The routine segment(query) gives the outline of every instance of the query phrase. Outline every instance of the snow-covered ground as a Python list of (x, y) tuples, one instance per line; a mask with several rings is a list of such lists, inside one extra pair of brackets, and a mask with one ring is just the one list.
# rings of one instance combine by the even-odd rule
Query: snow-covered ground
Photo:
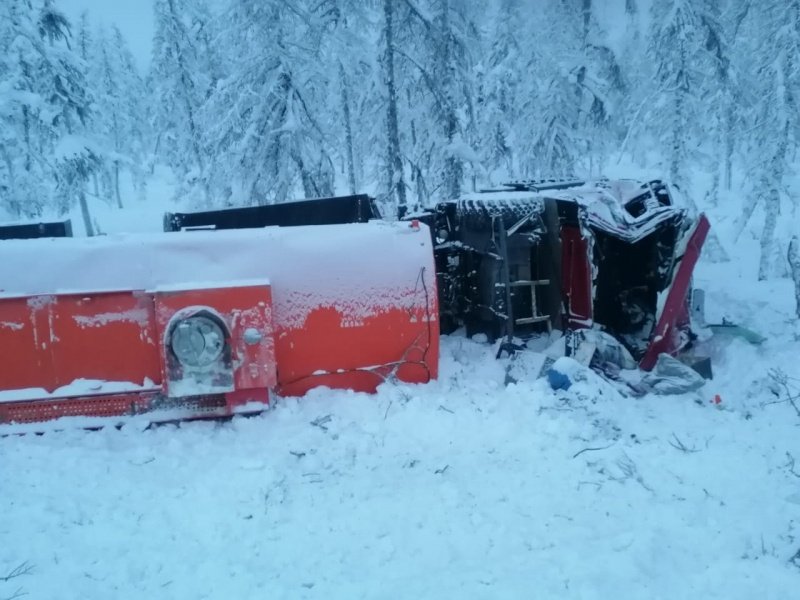
[[(440, 380), (424, 386), (385, 385), (376, 396), (320, 389), (301, 399), (281, 399), (268, 414), (226, 423), (191, 423), (142, 431), (136, 427), (89, 432), (74, 430), (0, 439), (0, 600), (20, 590), (37, 599), (248, 598), (410, 598), (785, 599), (798, 597), (800, 570), (790, 559), (800, 550), (800, 458), (800, 415), (771, 391), (768, 371), (775, 366), (800, 379), (800, 344), (792, 337), (793, 293), (788, 279), (757, 284), (746, 235), (730, 264), (702, 264), (696, 282), (707, 290), (707, 313), (712, 322), (727, 316), (769, 337), (759, 348), (739, 340), (713, 341), (715, 379), (698, 392), (680, 396), (623, 397), (609, 385), (579, 380), (567, 391), (553, 392), (542, 379), (503, 386), (505, 363), (495, 360), (492, 347), (458, 336), (443, 338)], [(2, 577), (23, 563), (30, 572), (4, 582)]]
[[(150, 430), (68, 431), (0, 440), (2, 507), (0, 514), (0, 563), (6, 571), (26, 560), (34, 567), (31, 574), (0, 585), (5, 596), (21, 585), (34, 598), (525, 598), (793, 598), (800, 573), (788, 560), (799, 548), (800, 478), (789, 470), (789, 454), (800, 457), (797, 416), (787, 404), (760, 406), (769, 397), (758, 386), (769, 357), (789, 365), (798, 348), (730, 348), (717, 366), (717, 380), (695, 396), (626, 398), (579, 383), (568, 392), (552, 393), (541, 380), (502, 387), (503, 371), (486, 346), (453, 336), (445, 341), (441, 380), (426, 386), (386, 386), (378, 396), (319, 390), (302, 400), (284, 399), (268, 415), (224, 424), (193, 423)], [(721, 409), (709, 403), (714, 392), (722, 395)]]

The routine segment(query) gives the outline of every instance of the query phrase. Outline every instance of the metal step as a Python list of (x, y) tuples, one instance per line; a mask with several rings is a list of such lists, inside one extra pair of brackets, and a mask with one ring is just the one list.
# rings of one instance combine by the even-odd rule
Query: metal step
[(539, 285), (550, 285), (550, 279), (544, 280), (520, 280), (514, 281), (509, 284), (512, 287), (524, 287), (529, 286), (531, 287)]
[(516, 319), (515, 324), (519, 325), (523, 325), (536, 323), (549, 321), (550, 318), (549, 315), (540, 315), (532, 317)]

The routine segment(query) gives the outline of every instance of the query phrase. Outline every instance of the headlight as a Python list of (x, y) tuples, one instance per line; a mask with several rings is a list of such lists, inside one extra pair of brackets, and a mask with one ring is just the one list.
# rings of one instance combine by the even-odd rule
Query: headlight
[(225, 341), (225, 335), (221, 327), (213, 320), (207, 317), (198, 315), (190, 317), (180, 322), (174, 327), (171, 338), (171, 349), (181, 364), (186, 367), (201, 368), (211, 365), (219, 359), (224, 349)]

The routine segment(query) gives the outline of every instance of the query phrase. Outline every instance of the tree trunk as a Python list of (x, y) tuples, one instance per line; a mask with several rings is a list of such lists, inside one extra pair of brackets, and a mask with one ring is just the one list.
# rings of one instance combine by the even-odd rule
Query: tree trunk
[(683, 137), (685, 133), (683, 129), (684, 119), (683, 115), (684, 101), (682, 89), (678, 89), (675, 93), (674, 104), (674, 112), (671, 130), (671, 152), (669, 164), (669, 174), (672, 181), (679, 181), (681, 177), (682, 166), (684, 150), (683, 141)]
[(85, 192), (82, 186), (79, 192), (79, 203), (87, 237), (91, 237), (95, 235), (95, 233), (91, 217)]
[[(121, 199), (119, 184), (120, 168), (120, 163), (117, 158), (114, 162), (114, 188), (115, 198), (119, 209), (123, 209), (123, 205)], [(113, 120), (114, 148), (118, 157), (121, 152), (121, 148), (122, 148), (119, 122), (117, 115), (113, 114)]]
[(115, 195), (118, 207), (122, 210), (123, 206), (121, 199), (119, 180), (120, 170), (119, 161), (114, 161), (114, 177)]
[(343, 64), (339, 60), (339, 75), (341, 94), (341, 98), (345, 128), (345, 145), (347, 164), (348, 181), (351, 194), (356, 194), (358, 190), (356, 180), (353, 141), (353, 137), (348, 88), (349, 86)]
[(388, 189), (389, 197), (394, 197), (396, 201), (397, 215), (405, 214), (407, 208), (406, 187), (404, 178), (402, 157), (400, 147), (397, 101), (397, 91), (394, 66), (394, 16), (395, 0), (384, 0), (385, 33), (384, 38), (384, 61), (386, 90), (388, 98), (387, 109), (387, 129), (388, 145), (387, 168)]
[(588, 43), (590, 29), (592, 9), (592, 0), (582, 0), (582, 22), (583, 44), (584, 50)]
[(732, 130), (733, 124), (733, 108), (729, 106), (726, 112), (726, 129), (723, 133), (724, 139), (724, 187), (726, 191), (730, 191), (732, 187), (732, 160), (734, 149), (734, 138)]
[(154, 146), (152, 160), (149, 166), (149, 173), (151, 176), (154, 174), (156, 163), (158, 159), (158, 155), (163, 132), (159, 131), (157, 135), (155, 144)]
[(797, 236), (793, 236), (790, 242), (787, 256), (791, 271), (791, 275), (794, 282), (795, 288), (796, 314), (798, 321), (800, 321), (800, 241)]
[(770, 160), (762, 172), (761, 183), (761, 188), (764, 198), (765, 221), (760, 242), (760, 255), (758, 279), (765, 280), (770, 278), (774, 252), (774, 236), (780, 211), (780, 189), (784, 180), (786, 155), (789, 141), (789, 125), (787, 121), (783, 127), (774, 154), (770, 155)]
[(713, 167), (711, 187), (708, 193), (708, 201), (710, 205), (714, 207), (718, 206), (719, 201), (720, 173), (719, 164), (715, 161)]
[(448, 199), (454, 199), (460, 196), (464, 169), (461, 158), (454, 153), (459, 127), (459, 118), (456, 111), (455, 86), (455, 69), (453, 63), (453, 50), (450, 40), (451, 31), (450, 18), (450, 6), (448, 0), (444, 0), (441, 4), (439, 21), (440, 25), (438, 52), (437, 78), (442, 90), (443, 133), (448, 145), (444, 168), (444, 189)]
[[(188, 69), (186, 65), (177, 39), (174, 39), (174, 50), (180, 75), (183, 100), (185, 107), (191, 147), (199, 173), (199, 177), (201, 181), (206, 206), (210, 205), (210, 190), (205, 178), (205, 167), (200, 144), (200, 136), (199, 129), (196, 123), (195, 108), (189, 95), (189, 91), (192, 87), (188, 74)], [(173, 0), (168, 0), (171, 18), (177, 23), (182, 23), (183, 16), (177, 13)]]
[(3, 145), (0, 145), (0, 149), (8, 172), (9, 183), (8, 184), (8, 200), (6, 205), (11, 212), (15, 217), (19, 217), (22, 211), (20, 201), (16, 187), (14, 167), (13, 162), (7, 148)]
[(742, 208), (742, 212), (735, 224), (735, 229), (734, 240), (738, 240), (747, 225), (759, 203), (758, 198), (750, 198)]
[(760, 257), (758, 279), (761, 281), (768, 279), (770, 275), (774, 245), (774, 235), (780, 210), (780, 194), (777, 186), (777, 182), (773, 182), (773, 184), (769, 186), (769, 190), (764, 202), (765, 212), (765, 220), (760, 243)]

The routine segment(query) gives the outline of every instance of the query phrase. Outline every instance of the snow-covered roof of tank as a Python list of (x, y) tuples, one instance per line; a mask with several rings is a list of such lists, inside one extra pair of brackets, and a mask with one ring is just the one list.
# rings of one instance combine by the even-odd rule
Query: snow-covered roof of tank
[[(111, 235), (89, 238), (51, 238), (0, 241), (0, 298), (109, 291), (173, 289), (180, 286), (203, 288), (228, 286), (232, 282), (269, 281), (273, 287), (273, 297), (288, 290), (295, 294), (345, 300), (380, 289), (393, 289), (401, 280), (418, 278), (421, 265), (432, 263), (431, 238), (425, 226), (412, 227), (407, 223), (370, 222), (361, 224), (168, 233)], [(426, 274), (427, 283), (433, 287), (433, 274)], [(415, 236), (412, 244), (407, 236)]]

